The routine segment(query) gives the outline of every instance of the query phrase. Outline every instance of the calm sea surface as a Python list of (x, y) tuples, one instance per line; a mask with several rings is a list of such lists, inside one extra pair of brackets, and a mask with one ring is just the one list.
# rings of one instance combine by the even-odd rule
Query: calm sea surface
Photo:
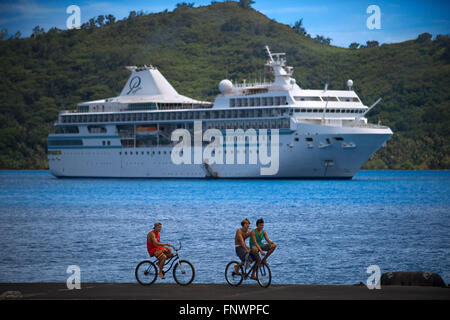
[[(47, 171), (0, 171), (0, 282), (65, 282), (69, 276), (66, 272), (68, 265), (77, 265), (81, 268), (81, 282), (135, 282), (134, 270), (138, 262), (147, 258), (146, 236), (155, 221), (162, 221), (161, 241), (176, 243), (181, 240), (184, 248), (180, 251), (182, 258), (190, 260), (196, 268), (195, 283), (224, 283), (224, 269), (228, 261), (236, 258), (234, 251), (234, 234), (243, 218), (249, 218), (254, 229), (257, 218), (264, 217), (267, 234), (279, 246), (269, 260), (273, 275), (273, 283), (334, 284), (352, 284), (366, 281), (368, 277), (366, 270), (369, 265), (377, 264), (382, 272), (397, 271), (423, 271), (439, 273), (447, 284), (450, 280), (450, 171), (361, 171), (351, 181), (253, 180), (220, 181), (202, 180), (63, 179), (56, 179)], [(174, 282), (171, 273), (164, 282)]]

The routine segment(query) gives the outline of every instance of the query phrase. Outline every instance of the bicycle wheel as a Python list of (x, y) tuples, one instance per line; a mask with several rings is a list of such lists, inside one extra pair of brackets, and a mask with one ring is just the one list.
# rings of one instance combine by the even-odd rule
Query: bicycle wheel
[(195, 271), (194, 267), (191, 262), (190, 262), (186, 260), (179, 260), (175, 265), (173, 271), (173, 275), (176, 282), (180, 285), (189, 285), (194, 279), (195, 275)]
[(230, 261), (226, 267), (225, 272), (225, 278), (229, 285), (233, 286), (237, 286), (241, 284), (243, 280), (244, 276), (243, 278), (244, 271), (242, 267), (242, 265), (239, 269), (239, 274), (235, 274), (235, 266), (240, 264), (239, 262), (235, 261)]
[(271, 281), (271, 271), (269, 267), (269, 266), (264, 263), (261, 263), (261, 264), (257, 271), (257, 280), (260, 286), (264, 288), (266, 288), (270, 285)]
[(135, 276), (138, 282), (142, 285), (150, 285), (154, 283), (157, 277), (158, 271), (157, 273), (157, 268), (154, 263), (148, 260), (144, 260), (137, 265), (135, 272)]

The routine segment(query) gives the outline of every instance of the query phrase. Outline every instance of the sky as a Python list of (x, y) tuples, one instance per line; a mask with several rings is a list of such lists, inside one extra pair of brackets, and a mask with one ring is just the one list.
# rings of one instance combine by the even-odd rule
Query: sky
[[(439, 34), (450, 35), (450, 1), (430, 0), (426, 1), (402, 0), (397, 1), (363, 0), (310, 0), (306, 1), (294, 0), (255, 0), (253, 7), (270, 18), (282, 23), (292, 25), (302, 17), (305, 29), (312, 36), (321, 35), (332, 39), (331, 45), (346, 47), (353, 42), (364, 44), (368, 41), (376, 40), (380, 43), (395, 43), (417, 38), (420, 33), (428, 32), (435, 36)], [(184, 2), (193, 3), (197, 6), (210, 4), (212, 0), (149, 0), (145, 1), (129, 0), (102, 0), (98, 1), (80, 0), (0, 0), (0, 29), (7, 29), (10, 37), (20, 30), (22, 37), (29, 37), (33, 28), (38, 25), (46, 31), (53, 27), (66, 30), (66, 21), (70, 15), (65, 11), (71, 5), (76, 5), (80, 7), (81, 13), (81, 23), (87, 22), (91, 18), (100, 15), (112, 14), (119, 20), (127, 17), (130, 11), (137, 11), (142, 10), (146, 13), (151, 13), (174, 9), (177, 3)], [(370, 5), (376, 5), (379, 9), (379, 19), (375, 21), (374, 11), (367, 12)], [(367, 23), (369, 19), (369, 25), (375, 22), (379, 22), (379, 28), (369, 29)]]

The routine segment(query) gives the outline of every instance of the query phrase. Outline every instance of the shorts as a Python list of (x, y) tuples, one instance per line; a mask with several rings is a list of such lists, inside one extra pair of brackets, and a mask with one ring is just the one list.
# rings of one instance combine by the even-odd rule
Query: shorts
[(269, 251), (271, 247), (271, 245), (267, 243), (265, 243), (261, 245), (260, 246), (263, 251)]
[(172, 251), (168, 248), (163, 247), (163, 248), (154, 252), (154, 256), (159, 260), (160, 260), (164, 257), (161, 255), (165, 254), (167, 258), (169, 258), (173, 256), (173, 255)]
[(240, 259), (243, 263), (246, 259), (247, 255), (250, 255), (250, 261), (256, 260), (255, 259), (251, 253), (247, 252), (243, 246), (236, 246), (235, 248), (236, 254)]

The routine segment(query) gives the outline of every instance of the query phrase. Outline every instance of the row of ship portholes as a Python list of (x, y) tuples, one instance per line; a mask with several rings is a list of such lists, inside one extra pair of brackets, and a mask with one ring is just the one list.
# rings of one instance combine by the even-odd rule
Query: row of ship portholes
[[(147, 154), (148, 155), (152, 155), (152, 156), (157, 154), (159, 155), (163, 154), (165, 155), (169, 155), (172, 153), (169, 151), (151, 151), (153, 152), (147, 151), (148, 152), (140, 151), (142, 152), (137, 151), (133, 152), (134, 151), (127, 152), (129, 151), (123, 151), (125, 152), (120, 151), (119, 154), (120, 155), (143, 155)], [(183, 155), (183, 151), (181, 149), (180, 154), (181, 155)], [(227, 153), (226, 148), (224, 148), (224, 153)], [(236, 152), (236, 153), (240, 153), (240, 152), (239, 148)], [(256, 153), (259, 153), (259, 151), (260, 150), (256, 149)], [(214, 154), (215, 153), (213, 149), (212, 154)], [(231, 149), (231, 153), (234, 153), (233, 149), (232, 151)], [(250, 153), (252, 153), (252, 151), (250, 148)], [(279, 145), (282, 146), (282, 144)]]
[(120, 151), (119, 154), (120, 155), (145, 155), (145, 152), (148, 155), (152, 155), (159, 154), (157, 155), (166, 154), (170, 154), (170, 152), (166, 151), (151, 151), (153, 152), (147, 151), (148, 152), (140, 151), (142, 152), (137, 151), (133, 152), (134, 151), (123, 151), (125, 152)]

